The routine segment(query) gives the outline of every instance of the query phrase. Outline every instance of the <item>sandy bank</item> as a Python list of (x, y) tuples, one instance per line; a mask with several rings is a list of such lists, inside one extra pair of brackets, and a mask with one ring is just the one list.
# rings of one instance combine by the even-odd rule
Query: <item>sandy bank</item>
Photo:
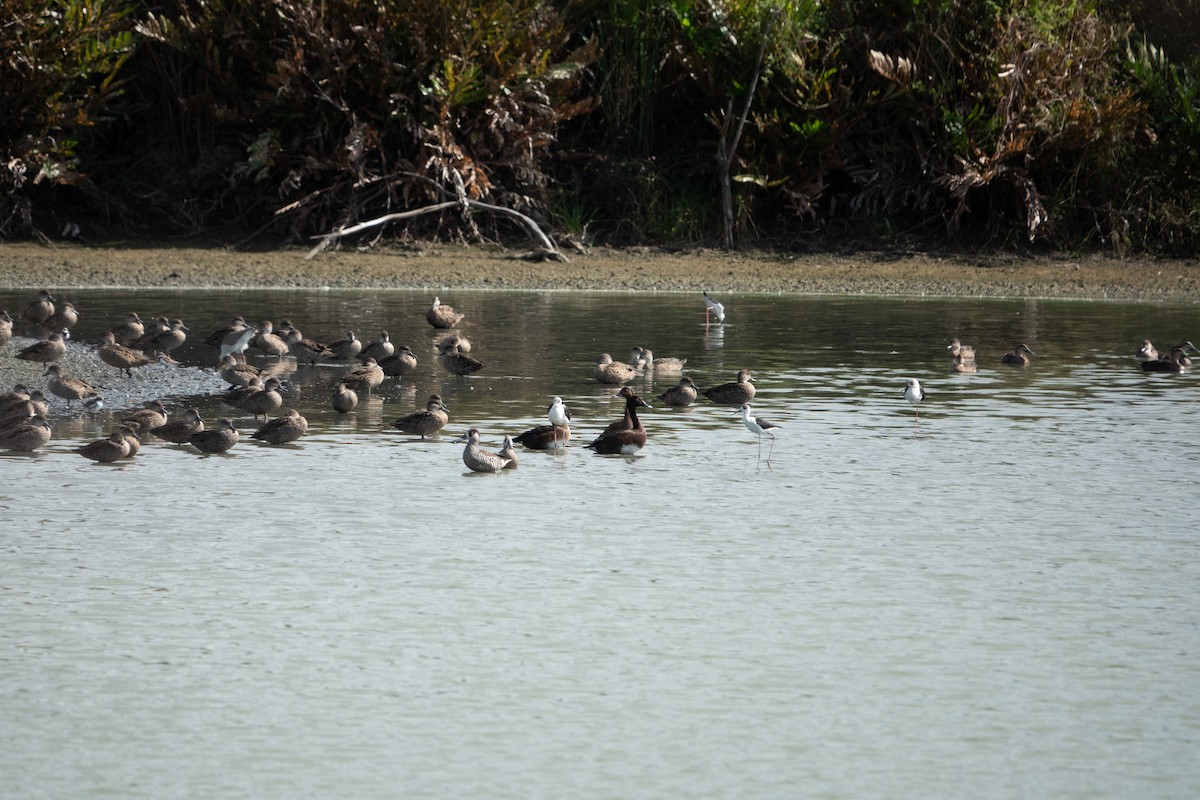
[(421, 250), (381, 248), (367, 252), (328, 252), (306, 261), (303, 249), (250, 252), (184, 247), (42, 245), (0, 243), (0, 288), (161, 287), (269, 287), (456, 288), (709, 291), (1012, 297), (1016, 296), (1192, 302), (1200, 298), (1200, 261), (1119, 260), (1099, 257), (946, 257), (923, 255), (866, 254), (852, 257), (832, 254), (784, 255), (755, 252), (733, 253), (711, 250), (668, 252), (646, 249), (596, 249), (587, 254), (570, 254), (568, 263), (524, 261), (501, 249), (432, 244)]

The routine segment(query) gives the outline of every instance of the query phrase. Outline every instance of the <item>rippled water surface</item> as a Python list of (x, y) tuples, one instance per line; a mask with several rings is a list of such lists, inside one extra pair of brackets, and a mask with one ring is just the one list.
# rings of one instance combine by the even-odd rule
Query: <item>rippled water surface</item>
[[(226, 456), (206, 457), (155, 441), (124, 465), (92, 465), (69, 450), (108, 432), (113, 418), (55, 414), (55, 440), (35, 456), (0, 455), (0, 676), (0, 769), (7, 796), (26, 798), (763, 797), (1194, 798), (1200, 791), (1200, 524), (1194, 502), (1200, 470), (1196, 375), (1144, 375), (1130, 354), (1147, 335), (1161, 345), (1200, 336), (1196, 307), (1106, 303), (731, 296), (726, 325), (707, 329), (695, 295), (460, 292), (441, 296), (468, 315), (462, 328), (487, 368), (474, 378), (450, 378), (434, 363), (427, 292), (67, 293), (85, 313), (74, 338), (92, 340), (129, 311), (183, 316), (198, 339), (233, 316), (294, 320), (308, 335), (330, 341), (351, 327), (364, 338), (385, 329), (417, 352), (421, 367), (342, 418), (327, 408), (328, 391), (347, 366), (299, 367), (288, 400), (310, 418), (311, 434), (294, 445), (272, 448), (245, 439)], [(727, 407), (664, 408), (652, 398), (674, 382), (638, 380), (650, 442), (636, 457), (600, 457), (581, 447), (622, 409), (591, 376), (591, 363), (604, 350), (624, 361), (632, 344), (682, 358), (702, 388), (754, 370), (758, 413), (784, 425), (767, 470), (753, 437)], [(551, 396), (562, 395), (575, 414), (575, 445), (565, 457), (526, 451), (515, 473), (468, 474), (451, 439), (474, 424), (488, 447), (542, 421)], [(452, 410), (447, 435), (420, 442), (389, 427), (438, 391)], [(979, 349), (979, 374), (949, 377), (944, 342), (955, 334)], [(929, 393), (918, 423), (901, 395), (907, 377), (921, 378)], [(1030, 369), (1000, 367), (1000, 354), (1019, 340), (1038, 353)], [(213, 397), (169, 399), (173, 411), (195, 403), (209, 420), (231, 413)], [(186, 364), (210, 366), (214, 351), (191, 343), (178, 356)], [(19, 309), (28, 292), (2, 298)]]

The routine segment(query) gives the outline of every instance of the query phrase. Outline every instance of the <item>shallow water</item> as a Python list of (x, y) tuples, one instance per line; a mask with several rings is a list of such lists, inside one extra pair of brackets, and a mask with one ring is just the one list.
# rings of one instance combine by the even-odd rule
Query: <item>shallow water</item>
[[(391, 383), (345, 418), (327, 409), (328, 391), (345, 366), (299, 367), (289, 399), (313, 425), (305, 440), (275, 449), (244, 439), (227, 457), (152, 442), (130, 463), (94, 466), (68, 451), (107, 432), (113, 417), (56, 416), (55, 439), (36, 456), (0, 455), (5, 528), (0, 576), (0, 771), (12, 797), (949, 797), (1193, 797), (1200, 788), (1200, 565), (1194, 496), (1200, 448), (1190, 417), (1200, 390), (1196, 375), (1143, 375), (1130, 354), (1147, 335), (1161, 345), (1196, 336), (1196, 307), (1105, 303), (733, 296), (726, 325), (707, 328), (694, 295), (459, 292), (441, 297), (469, 315), (462, 329), (487, 367), (478, 377), (449, 379), (434, 363), (425, 292), (81, 292), (72, 297), (87, 315), (75, 338), (92, 339), (128, 311), (182, 315), (198, 339), (232, 317), (292, 319), (312, 337), (389, 332), (422, 360), (412, 380)], [(753, 437), (727, 407), (664, 408), (652, 398), (674, 381), (634, 383), (656, 408), (643, 414), (651, 443), (635, 457), (598, 457), (581, 447), (622, 408), (590, 375), (600, 351), (623, 360), (634, 343), (681, 358), (702, 388), (729, 380), (744, 366), (757, 376), (756, 411), (784, 425), (767, 469)], [(538, 423), (556, 393), (573, 408), (575, 444), (566, 457), (523, 451), (520, 470), (499, 475), (468, 474), (452, 437), (477, 425), (487, 447)], [(450, 435), (417, 441), (389, 427), (436, 390), (451, 408)], [(978, 375), (947, 376), (944, 341), (955, 334), (980, 349)], [(906, 377), (919, 377), (930, 392), (917, 423), (901, 395)], [(1027, 370), (1000, 367), (1000, 354), (1022, 340), (1038, 354)], [(209, 421), (231, 411), (207, 397), (171, 399), (173, 410), (196, 403)], [(213, 351), (189, 344), (179, 360), (208, 366)]]

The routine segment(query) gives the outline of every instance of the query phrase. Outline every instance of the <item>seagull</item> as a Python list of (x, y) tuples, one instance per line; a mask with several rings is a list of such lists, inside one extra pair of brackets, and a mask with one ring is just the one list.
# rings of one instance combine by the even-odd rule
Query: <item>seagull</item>
[(925, 391), (921, 386), (918, 379), (913, 379), (908, 379), (906, 388), (903, 394), (908, 401), (913, 404), (916, 409), (916, 416), (914, 419), (914, 425), (916, 419), (919, 418), (919, 404), (925, 399)]
[(739, 412), (746, 428), (757, 435), (759, 443), (759, 464), (761, 464), (761, 440), (764, 433), (771, 437), (771, 446), (768, 453), (767, 462), (768, 468), (771, 469), (771, 455), (775, 438), (775, 431), (780, 430), (781, 426), (771, 422), (761, 417), (755, 417), (752, 413), (751, 405), (746, 403), (741, 405)]
[(710, 312), (715, 316), (718, 323), (723, 323), (725, 316), (724, 305), (711, 298), (706, 291), (703, 293), (706, 309), (706, 326), (708, 325)]

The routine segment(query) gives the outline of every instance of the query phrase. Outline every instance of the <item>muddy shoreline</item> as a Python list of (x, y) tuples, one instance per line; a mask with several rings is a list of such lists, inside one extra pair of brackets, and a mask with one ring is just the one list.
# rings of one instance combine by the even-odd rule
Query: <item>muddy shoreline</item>
[(1122, 260), (1097, 256), (949, 256), (905, 253), (817, 254), (794, 255), (762, 252), (730, 252), (702, 249), (678, 252), (639, 248), (618, 250), (598, 248), (583, 254), (571, 252), (566, 263), (524, 260), (521, 251), (431, 243), (422, 247), (325, 252), (307, 261), (301, 248), (251, 252), (214, 248), (128, 245), (18, 244), (0, 244), (0, 287), (12, 289), (261, 287), (404, 288), (539, 290), (691, 291), (918, 296), (1024, 297), (1190, 302), (1200, 300), (1200, 260)]

